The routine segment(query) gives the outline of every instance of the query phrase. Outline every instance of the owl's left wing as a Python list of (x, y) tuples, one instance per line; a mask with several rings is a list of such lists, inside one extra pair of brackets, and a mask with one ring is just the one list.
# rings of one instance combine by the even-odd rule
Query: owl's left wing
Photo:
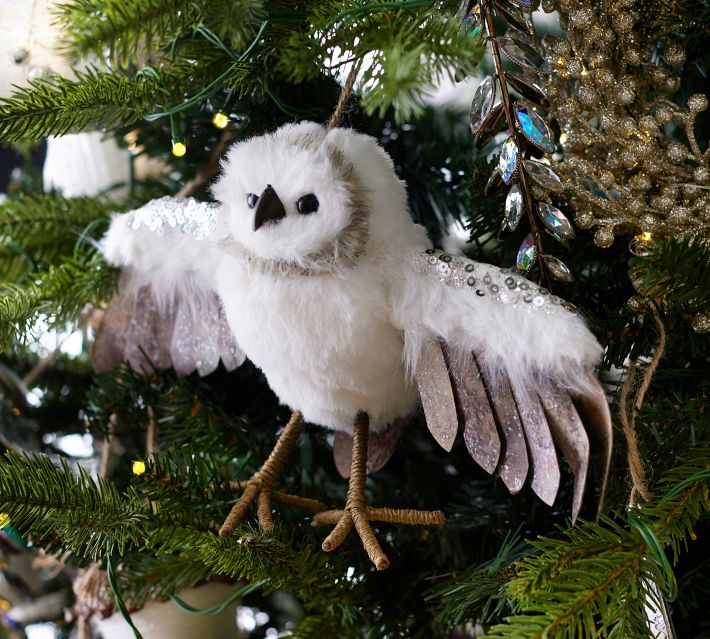
[(92, 357), (96, 369), (100, 372), (112, 369), (125, 359), (136, 371), (171, 368), (183, 375), (196, 370), (203, 376), (217, 369), (220, 359), (229, 371), (241, 365), (245, 358), (238, 346), (227, 321), (214, 285), (214, 277), (220, 255), (216, 246), (217, 206), (192, 199), (165, 197), (150, 202), (137, 210), (113, 216), (109, 230), (102, 242), (102, 250), (109, 264), (121, 268), (118, 290), (105, 310), (95, 341)]
[(505, 270), (432, 249), (419, 251), (405, 268), (402, 285), (393, 294), (393, 320), (404, 330), (406, 362), (417, 383), (430, 432), (443, 447), (450, 451), (460, 427), (469, 453), (489, 474), (496, 471), (511, 493), (517, 493), (529, 479), (531, 488), (545, 503), (553, 504), (561, 480), (554, 444), (559, 447), (571, 467), (575, 480), (572, 514), (575, 520), (580, 510), (589, 467), (590, 443), (587, 431), (593, 431), (602, 442), (606, 479), (611, 457), (612, 430), (610, 413), (604, 392), (591, 371), (601, 355), (601, 347), (572, 306), (511, 270)]

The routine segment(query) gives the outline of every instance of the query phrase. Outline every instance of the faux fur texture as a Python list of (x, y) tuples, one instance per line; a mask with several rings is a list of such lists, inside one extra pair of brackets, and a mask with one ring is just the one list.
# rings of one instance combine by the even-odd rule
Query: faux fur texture
[[(239, 346), (264, 373), (283, 404), (302, 411), (307, 421), (350, 433), (356, 413), (368, 411), (374, 431), (417, 410), (418, 396), (410, 374), (424, 340), (443, 339), (463, 354), (474, 350), (492, 375), (506, 375), (514, 386), (528, 387), (543, 379), (574, 387), (584, 384), (574, 370), (594, 364), (602, 350), (581, 319), (559, 307), (551, 311), (518, 304), (504, 305), (492, 295), (480, 297), (473, 290), (452, 288), (417, 270), (413, 258), (430, 245), (424, 230), (408, 217), (405, 185), (395, 175), (391, 160), (373, 138), (345, 129), (326, 130), (321, 124), (303, 122), (235, 145), (229, 152), (213, 192), (222, 205), (214, 237), (202, 243), (177, 232), (158, 237), (146, 230), (125, 229), (120, 216), (115, 217), (103, 248), (111, 264), (130, 268), (136, 282), (150, 281), (163, 298), (194, 294), (194, 287), (217, 290)], [(247, 206), (247, 193), (261, 194), (270, 184), (285, 206), (286, 218), (253, 231), (254, 210)], [(297, 199), (313, 192), (321, 203), (317, 212), (302, 216), (296, 209)]]

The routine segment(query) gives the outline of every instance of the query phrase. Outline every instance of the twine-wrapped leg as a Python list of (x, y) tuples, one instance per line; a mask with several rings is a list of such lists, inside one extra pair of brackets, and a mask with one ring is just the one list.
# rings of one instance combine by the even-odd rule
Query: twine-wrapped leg
[(444, 514), (440, 511), (424, 511), (404, 509), (368, 508), (364, 493), (369, 429), (369, 419), (367, 413), (359, 413), (354, 424), (351, 470), (345, 509), (320, 512), (314, 516), (315, 525), (334, 525), (335, 527), (323, 542), (322, 547), (325, 552), (332, 551), (340, 545), (354, 526), (370, 559), (379, 571), (389, 567), (389, 561), (376, 538), (369, 521), (383, 521), (393, 523), (416, 525), (439, 525), (445, 522)]
[(271, 502), (274, 501), (301, 508), (313, 512), (322, 509), (322, 504), (315, 500), (303, 498), (274, 491), (274, 485), (282, 470), (287, 458), (294, 448), (303, 427), (303, 418), (300, 412), (296, 411), (292, 416), (269, 456), (258, 472), (246, 482), (234, 482), (230, 484), (234, 488), (240, 488), (244, 491), (240, 498), (234, 505), (219, 531), (220, 537), (226, 537), (232, 534), (253, 501), (257, 499), (257, 513), (259, 524), (265, 532), (270, 533), (273, 529), (273, 521), (271, 511)]

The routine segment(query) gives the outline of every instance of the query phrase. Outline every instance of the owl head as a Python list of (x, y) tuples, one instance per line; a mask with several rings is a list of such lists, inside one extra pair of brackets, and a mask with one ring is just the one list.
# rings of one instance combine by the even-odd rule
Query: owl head
[(274, 132), (237, 143), (229, 150), (223, 163), (221, 176), (213, 187), (214, 197), (222, 203), (222, 226), (229, 239), (257, 259), (295, 265), (301, 267), (331, 270), (352, 265), (375, 244), (383, 244), (416, 235), (421, 244), (421, 233), (411, 220), (407, 212), (405, 187), (395, 174), (391, 159), (373, 138), (348, 129), (327, 129), (319, 123), (303, 122), (284, 126)]

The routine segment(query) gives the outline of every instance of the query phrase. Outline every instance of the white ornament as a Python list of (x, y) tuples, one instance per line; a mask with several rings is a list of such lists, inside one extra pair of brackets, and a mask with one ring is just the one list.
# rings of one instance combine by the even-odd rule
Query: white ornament
[(56, 19), (58, 0), (25, 0), (18, 2), (14, 0), (0, 0), (0, 23), (3, 28), (0, 46), (0, 65), (3, 71), (0, 75), (0, 97), (9, 97), (13, 91), (13, 85), (28, 86), (28, 80), (34, 77), (41, 77), (49, 73), (55, 73), (68, 77), (72, 77), (72, 67), (70, 61), (60, 54), (57, 47), (60, 34), (60, 26)]
[[(550, 504), (560, 483), (550, 431), (572, 462), (577, 480), (572, 515), (578, 512), (588, 467), (589, 443), (579, 416), (602, 432), (610, 456), (610, 420), (604, 393), (589, 372), (602, 349), (581, 318), (560, 299), (515, 273), (431, 249), (425, 231), (408, 215), (405, 185), (396, 177), (391, 160), (372, 137), (304, 121), (237, 144), (228, 153), (213, 192), (221, 206), (198, 211), (193, 200), (162, 200), (136, 212), (115, 216), (102, 246), (108, 262), (123, 269), (120, 321), (113, 321), (111, 332), (129, 335), (123, 344), (112, 343), (113, 355), (121, 355), (140, 367), (133, 354), (144, 350), (159, 367), (179, 361), (181, 371), (214, 369), (219, 351), (225, 364), (237, 365), (236, 344), (262, 370), (281, 401), (310, 422), (350, 435), (357, 414), (367, 413), (374, 434), (416, 412), (422, 398), (429, 428), (444, 448), (451, 449), (459, 423), (472, 456), (491, 473), (497, 468), (511, 492), (517, 492), (528, 477), (539, 496)], [(171, 338), (176, 316), (193, 315), (186, 325), (200, 327), (213, 295), (221, 301), (227, 321), (217, 321), (237, 342), (215, 343), (224, 330), (209, 329), (197, 349)], [(466, 399), (487, 392), (491, 405), (482, 417), (498, 423), (502, 446), (493, 424), (488, 444), (482, 444)], [(190, 228), (164, 221), (189, 214)], [(513, 439), (519, 440), (518, 460), (512, 458)], [(479, 369), (487, 388), (470, 377)], [(211, 353), (206, 367), (202, 353)], [(149, 320), (156, 311), (163, 319)]]
[[(234, 639), (240, 636), (236, 621), (237, 601), (230, 605), (220, 615), (208, 616), (187, 613), (170, 600), (165, 602), (150, 602), (138, 611), (130, 613), (134, 624), (146, 639), (193, 639), (198, 636), (212, 639)], [(220, 583), (209, 583), (204, 585), (178, 593), (178, 597), (194, 608), (207, 609), (220, 605), (230, 597), (240, 586)], [(104, 639), (134, 639), (135, 635), (119, 611), (107, 618), (96, 622), (96, 628)]]

